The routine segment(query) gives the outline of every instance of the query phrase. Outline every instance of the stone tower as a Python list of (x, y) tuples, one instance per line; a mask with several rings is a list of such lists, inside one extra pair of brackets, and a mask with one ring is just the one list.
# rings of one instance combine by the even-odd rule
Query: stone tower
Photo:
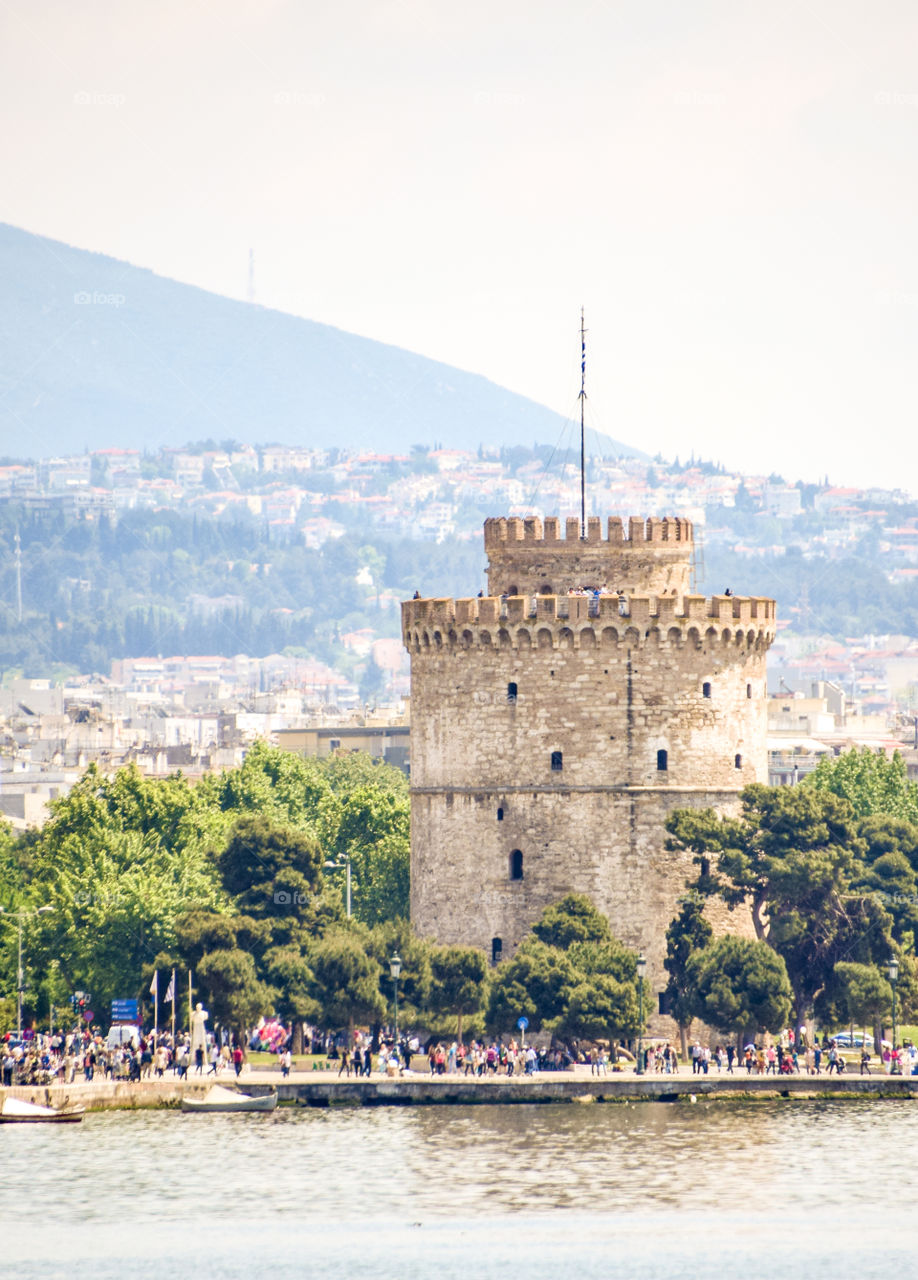
[[(572, 890), (590, 895), (624, 943), (644, 951), (654, 991), (664, 988), (665, 933), (691, 870), (691, 859), (665, 851), (664, 819), (671, 810), (688, 806), (730, 809), (744, 785), (766, 781), (766, 652), (776, 633), (774, 600), (725, 594), (711, 599), (689, 593), (693, 526), (681, 519), (610, 519), (604, 536), (599, 518), (590, 518), (584, 539), (577, 519), (568, 520), (563, 538), (559, 519), (496, 519), (485, 521), (489, 596), (463, 599), (415, 599), (402, 605), (403, 640), (411, 655), (411, 916), (417, 932), (444, 942), (480, 946), (494, 959), (511, 954), (544, 908)], [(600, 589), (600, 594), (568, 594), (581, 588)]]

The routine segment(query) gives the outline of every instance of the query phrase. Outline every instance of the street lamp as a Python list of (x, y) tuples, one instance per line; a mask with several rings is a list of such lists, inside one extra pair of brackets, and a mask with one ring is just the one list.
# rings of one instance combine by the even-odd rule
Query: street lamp
[(330, 860), (325, 861), (324, 868), (328, 870), (346, 870), (346, 915), (349, 920), (352, 914), (351, 909), (351, 858), (349, 852), (344, 855), (344, 864)]
[(643, 985), (647, 964), (646, 959), (642, 953), (638, 958), (636, 964), (639, 992), (639, 1035), (638, 1056), (635, 1070), (637, 1074), (644, 1074), (643, 1053)]
[(22, 995), (24, 988), (24, 978), (22, 958), (22, 948), (23, 918), (33, 914), (49, 913), (55, 909), (50, 905), (44, 905), (31, 911), (21, 910), (17, 912), (6, 912), (5, 908), (0, 907), (0, 913), (16, 916), (18, 927), (17, 978), (17, 1040), (22, 1041)]
[[(897, 1038), (896, 1005), (896, 989), (899, 973), (898, 959), (894, 955), (888, 962), (888, 973), (892, 989), (892, 1025), (893, 1055), (896, 1053)], [(898, 1065), (894, 1055), (891, 1060), (891, 1073), (898, 1073), (897, 1069)]]
[(398, 980), (401, 969), (401, 960), (396, 951), (390, 960), (390, 972), (393, 980), (394, 992), (394, 1020), (395, 1034), (394, 1036), (396, 1048), (398, 1044)]

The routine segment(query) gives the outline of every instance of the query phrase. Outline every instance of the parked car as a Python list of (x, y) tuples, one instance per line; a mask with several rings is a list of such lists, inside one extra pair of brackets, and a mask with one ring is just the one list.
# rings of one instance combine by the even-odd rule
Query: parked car
[(873, 1051), (874, 1043), (874, 1037), (868, 1033), (865, 1038), (864, 1032), (855, 1032), (853, 1035), (849, 1032), (841, 1032), (832, 1037), (837, 1047), (842, 1048), (860, 1048), (864, 1047), (865, 1043), (868, 1050)]

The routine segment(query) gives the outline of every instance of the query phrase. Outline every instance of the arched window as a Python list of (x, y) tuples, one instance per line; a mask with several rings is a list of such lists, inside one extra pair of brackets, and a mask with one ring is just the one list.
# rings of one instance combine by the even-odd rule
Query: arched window
[(497, 812), (497, 821), (499, 822), (503, 821), (504, 817), (504, 812), (503, 807), (498, 807)]
[(540, 586), (538, 594), (545, 595), (552, 595), (552, 589), (550, 584), (543, 584)]
[(702, 694), (705, 699), (710, 699), (712, 695), (712, 687), (710, 682), (704, 682), (702, 686)]
[(518, 596), (519, 594), (518, 586), (515, 583), (509, 586), (507, 594), (510, 596)]
[(518, 687), (516, 682), (509, 682), (507, 686), (507, 701), (512, 703), (517, 701)]
[(664, 749), (657, 750), (657, 771), (667, 771), (668, 767), (668, 752)]
[(735, 768), (738, 769), (742, 769), (742, 754), (736, 753), (734, 760)]
[(563, 753), (560, 751), (553, 751), (551, 754), (551, 771), (561, 771), (563, 768)]
[(521, 851), (517, 849), (510, 852), (509, 865), (509, 875), (511, 880), (523, 880), (523, 855)]
[(499, 964), (502, 956), (502, 939), (499, 937), (493, 937), (491, 947), (491, 961), (493, 966)]
[(751, 699), (753, 695), (752, 694), (752, 683), (747, 683), (746, 689), (746, 693), (747, 699)]

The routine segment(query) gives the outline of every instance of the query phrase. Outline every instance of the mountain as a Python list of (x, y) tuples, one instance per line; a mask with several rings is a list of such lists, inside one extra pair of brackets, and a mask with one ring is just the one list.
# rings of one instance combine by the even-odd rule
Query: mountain
[[(437, 442), (447, 447), (557, 443), (566, 421), (547, 408), (478, 376), (397, 348), (298, 317), (222, 297), (110, 258), (0, 224), (0, 404), (3, 408), (1, 453), (16, 456), (45, 456), (111, 447), (153, 450), (205, 438), (310, 446), (364, 447), (382, 452), (407, 452), (412, 444)], [(587, 447), (603, 454), (646, 456), (595, 432)]]

